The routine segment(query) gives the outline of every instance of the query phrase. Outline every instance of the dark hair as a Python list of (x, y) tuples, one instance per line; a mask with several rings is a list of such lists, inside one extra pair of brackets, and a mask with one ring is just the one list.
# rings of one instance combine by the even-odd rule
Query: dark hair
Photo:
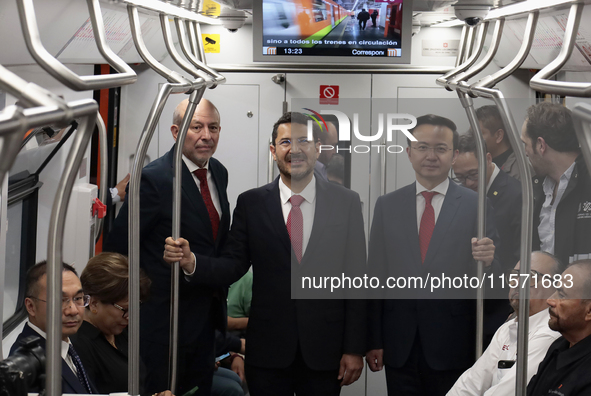
[(329, 161), (326, 167), (326, 171), (329, 176), (338, 178), (344, 181), (345, 167), (345, 161), (344, 157), (340, 154), (334, 154)]
[[(410, 133), (414, 135), (415, 129), (420, 126), (425, 124), (437, 126), (443, 126), (449, 128), (453, 133), (453, 151), (457, 150), (459, 137), (456, 126), (454, 122), (447, 118), (431, 114), (427, 114), (417, 118), (417, 123), (415, 127), (409, 130)], [(407, 143), (410, 147), (410, 139), (407, 138)]]
[[(459, 136), (458, 144), (457, 148), (460, 154), (465, 153), (473, 153), (477, 158), (477, 147), (475, 138), (473, 133), (471, 130), (464, 134)], [(485, 152), (488, 152), (486, 144), (483, 139), (483, 141)]]
[[(90, 259), (82, 273), (81, 278), (82, 287), (85, 293), (94, 297), (105, 303), (114, 303), (124, 300), (128, 297), (129, 283), (129, 266), (127, 258), (121, 254), (109, 252), (103, 252)], [(143, 271), (140, 271), (140, 298), (143, 302), (147, 299), (151, 281)]]
[(528, 108), (527, 112), (526, 133), (532, 140), (534, 151), (536, 150), (535, 142), (540, 136), (553, 149), (559, 152), (574, 152), (579, 150), (579, 145), (573, 123), (571, 111), (565, 107), (561, 105), (549, 102), (542, 102)]
[(277, 131), (279, 126), (283, 124), (293, 123), (302, 125), (307, 126), (309, 120), (313, 121), (312, 122), (313, 138), (314, 142), (318, 141), (320, 134), (320, 128), (316, 122), (307, 116), (301, 113), (297, 112), (286, 112), (280, 117), (273, 127), (272, 136), (272, 145), (275, 146), (277, 137)]
[[(37, 297), (39, 290), (38, 284), (40, 279), (47, 274), (47, 263), (45, 259), (32, 267), (28, 270), (26, 276), (26, 280), (25, 297)], [(76, 270), (70, 265), (62, 262), (62, 268), (63, 272), (69, 271), (74, 273), (78, 277)]]
[[(487, 105), (481, 107), (476, 110), (476, 114), (477, 118), (483, 125), (487, 129), (492, 133), (494, 133), (501, 128), (505, 132), (505, 128), (499, 111), (496, 105)], [(503, 137), (503, 141), (505, 141), (506, 133)]]

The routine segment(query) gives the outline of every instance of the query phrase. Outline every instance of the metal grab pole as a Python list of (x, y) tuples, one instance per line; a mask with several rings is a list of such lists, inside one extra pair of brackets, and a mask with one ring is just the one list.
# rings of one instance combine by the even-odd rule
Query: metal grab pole
[(528, 55), (532, 45), (539, 16), (539, 11), (536, 10), (529, 13), (524, 33), (522, 44), (515, 58), (505, 67), (492, 74), (481, 79), (470, 86), (470, 90), (475, 87), (485, 87), (492, 88), (498, 81), (502, 81), (509, 76), (522, 65)]
[[(180, 45), (182, 51), (185, 56), (194, 66), (210, 75), (215, 81), (212, 81), (213, 87), (218, 84), (226, 82), (226, 78), (215, 70), (206, 65), (204, 62), (197, 58), (197, 54), (201, 53), (201, 47), (195, 38), (191, 35), (192, 31), (190, 23), (187, 21), (189, 30), (187, 33), (185, 25), (180, 18), (175, 18), (175, 24)], [(186, 39), (188, 35), (189, 39)]]
[(461, 31), (460, 40), (458, 51), (454, 67), (457, 67), (464, 62), (464, 56), (466, 49), (467, 45), (468, 31), (468, 25), (464, 24)]
[[(0, 112), (0, 195), (1, 195), (4, 178), (11, 168), (20, 150), (20, 146), (27, 130), (24, 124), (24, 117), (20, 108), (13, 106), (9, 106)], [(0, 220), (0, 230), (4, 222)]]
[(584, 5), (580, 3), (571, 4), (568, 19), (563, 40), (563, 45), (557, 58), (542, 69), (530, 80), (530, 87), (535, 90), (547, 93), (568, 96), (587, 97), (591, 96), (591, 83), (563, 82), (549, 80), (547, 79), (557, 73), (567, 62), (573, 50), (575, 43)]
[[(187, 133), (195, 111), (203, 95), (205, 87), (192, 92), (184, 115), (176, 141), (174, 155), (173, 203), (172, 236), (174, 240), (180, 238), (181, 215), (182, 173), (183, 168), (182, 155), (182, 150)], [(171, 292), (171, 304), (172, 302), (171, 317), (170, 346), (170, 389), (174, 394), (176, 391), (176, 383), (178, 368), (178, 332), (179, 328), (178, 324), (180, 267), (180, 262), (175, 262), (172, 267)]]
[[(444, 87), (449, 90), (454, 90), (448, 86), (448, 81), (452, 78), (461, 73), (469, 69), (476, 61), (480, 55), (483, 49), (483, 46), (487, 31), (489, 22), (485, 21), (486, 22), (482, 22), (478, 28), (478, 34), (476, 44), (476, 49), (472, 53), (470, 57), (463, 63), (461, 65), (438, 78), (437, 77), (436, 83)], [(469, 42), (469, 47), (471, 47), (472, 42)]]
[[(100, 170), (99, 193), (99, 200), (106, 205), (107, 193), (110, 193), (107, 182), (108, 166), (108, 158), (107, 151), (108, 153), (107, 133), (105, 125), (100, 112), (97, 111), (96, 122), (99, 140), (100, 160)], [(104, 218), (97, 218), (97, 225), (95, 228), (95, 243), (102, 231), (104, 223)]]
[[(478, 198), (477, 221), (477, 237), (479, 240), (486, 237), (486, 209), (487, 199), (486, 182), (487, 166), (485, 144), (473, 104), (473, 100), (465, 93), (458, 90), (457, 93), (461, 103), (465, 110), (471, 126), (476, 144), (478, 167)], [(482, 355), (483, 348), (484, 316), (484, 288), (477, 288), (477, 295), (476, 337), (476, 360)], [(484, 275), (484, 262), (479, 260), (477, 263), (477, 275), (478, 279), (482, 279)]]
[[(132, 167), (129, 185), (129, 195), (128, 202), (129, 206), (128, 221), (129, 226), (128, 239), (129, 264), (130, 268), (129, 291), (129, 331), (131, 335), (129, 342), (128, 386), (130, 395), (135, 396), (139, 395), (139, 338), (133, 335), (139, 335), (139, 316), (140, 292), (139, 288), (140, 268), (140, 201), (139, 197), (140, 189), (141, 173), (148, 148), (160, 116), (168, 98), (171, 93), (186, 93), (194, 90), (201, 91), (205, 86), (205, 82), (201, 79), (192, 82), (158, 62), (148, 51), (143, 40), (141, 30), (137, 8), (132, 5), (128, 5), (128, 13), (132, 34), (137, 51), (147, 64), (158, 73), (167, 79), (168, 83), (162, 85), (150, 111), (148, 118), (142, 132)], [(171, 389), (174, 393), (174, 380)], [(173, 265), (173, 276), (175, 270)]]
[(102, 89), (134, 83), (137, 79), (135, 72), (111, 50), (106, 42), (105, 30), (98, 0), (87, 0), (88, 7), (96, 43), (100, 53), (119, 74), (79, 76), (64, 65), (47, 51), (41, 41), (36, 19), (33, 0), (18, 0), (17, 4), (23, 33), (28, 50), (37, 63), (48, 73), (73, 90), (89, 90)]
[[(490, 64), (497, 52), (501, 40), (505, 19), (503, 18), (498, 18), (495, 22), (493, 33), (489, 49), (484, 57), (478, 64), (463, 72), (454, 76), (453, 78), (448, 79), (448, 84), (447, 86), (453, 89), (459, 82), (467, 80), (480, 72)], [(484, 46), (484, 40), (481, 45)]]
[(94, 100), (86, 100), (77, 105), (80, 111), (76, 111), (76, 117), (80, 117), (79, 128), (73, 139), (72, 146), (66, 161), (63, 174), (58, 184), (51, 215), (48, 232), (47, 273), (47, 341), (46, 378), (47, 384), (46, 388), (48, 396), (61, 396), (61, 350), (60, 346), (62, 335), (62, 257), (63, 237), (66, 213), (73, 186), (77, 176), (77, 170), (80, 166), (85, 152), (93, 132), (98, 106)]

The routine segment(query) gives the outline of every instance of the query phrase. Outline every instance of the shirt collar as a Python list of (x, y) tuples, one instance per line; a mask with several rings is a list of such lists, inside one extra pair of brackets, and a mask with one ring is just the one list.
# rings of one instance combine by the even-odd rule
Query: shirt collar
[(512, 148), (510, 148), (503, 153), (492, 159), (493, 162), (500, 167), (505, 163), (508, 158), (513, 152)]
[(500, 172), (500, 168), (494, 163), (493, 162), (494, 169), (488, 184), (486, 188), (487, 194), (489, 190), (495, 179), (499, 173)]
[[(314, 203), (315, 198), (316, 194), (316, 182), (314, 174), (312, 178), (304, 190), (297, 195), (301, 196), (309, 203)], [(292, 192), (290, 188), (286, 186), (281, 177), (279, 177), (279, 185), (281, 205), (286, 204), (294, 193)]]
[(429, 190), (418, 182), (418, 179), (416, 182), (416, 195), (420, 194), (424, 191), (429, 191), (436, 192), (440, 195), (445, 196), (449, 186), (449, 178), (446, 178), (444, 181), (431, 190)]
[(182, 158), (185, 164), (190, 172), (191, 173), (199, 169), (208, 169), (209, 162), (208, 160), (204, 167), (200, 167), (193, 162), (187, 157), (186, 157), (183, 153)]
[[(68, 353), (70, 342), (69, 338), (68, 337), (68, 342), (66, 342), (62, 340), (61, 343), (61, 357), (65, 360), (68, 355)], [(47, 337), (46, 332), (45, 332), (35, 325), (33, 324), (29, 321), (27, 321), (28, 326), (30, 327), (41, 336), (45, 339), (47, 339)]]
[[(546, 195), (553, 194), (554, 188), (556, 184), (550, 177), (546, 176), (543, 183), (543, 190)], [(576, 162), (573, 162), (569, 168), (563, 173), (560, 178), (559, 183), (564, 181), (565, 183), (564, 187), (565, 189), (573, 173)]]

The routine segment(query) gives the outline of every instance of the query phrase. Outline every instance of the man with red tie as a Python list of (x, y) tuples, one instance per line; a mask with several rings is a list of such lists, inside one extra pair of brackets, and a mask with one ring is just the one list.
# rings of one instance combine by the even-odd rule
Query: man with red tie
[[(147, 392), (152, 393), (169, 388), (168, 378), (171, 268), (162, 258), (162, 245), (172, 230), (173, 166), (174, 146), (168, 153), (143, 168), (140, 191), (140, 264), (152, 281), (151, 296), (141, 307), (140, 355), (147, 368)], [(226, 239), (230, 221), (230, 214), (226, 191), (228, 180), (227, 169), (212, 156), (216, 150), (221, 130), (219, 113), (216, 107), (206, 99), (202, 99), (195, 111), (183, 147), (181, 214), (181, 235), (190, 240), (192, 251), (203, 255), (215, 257), (220, 253)], [(200, 284), (190, 283), (191, 273), (185, 273), (180, 279), (178, 371), (176, 394), (183, 394), (198, 386), (197, 395), (209, 395), (215, 362), (215, 329), (226, 331), (226, 288), (208, 284), (206, 279), (200, 279)], [(105, 250), (128, 254), (128, 203), (126, 199), (109, 235)], [(186, 99), (175, 108), (171, 130), (175, 141), (188, 103)]]
[(281, 174), (273, 183), (240, 194), (234, 213), (232, 228), (222, 256), (216, 259), (197, 254), (186, 239), (167, 239), (164, 257), (167, 262), (178, 261), (185, 272), (194, 272), (193, 281), (209, 280), (221, 285), (227, 285), (239, 279), (253, 265), (252, 301), (247, 333), (245, 370), (250, 394), (256, 396), (337, 396), (343, 385), (348, 385), (359, 379), (363, 366), (363, 354), (366, 349), (366, 301), (350, 298), (339, 291), (297, 289), (303, 274), (320, 273), (327, 275), (357, 274), (365, 269), (365, 239), (360, 199), (357, 193), (314, 176), (314, 166), (319, 154), (318, 126), (312, 122), (312, 140), (308, 136), (308, 117), (300, 113), (291, 112), (283, 115), (274, 125), (270, 150)]
[[(408, 141), (407, 153), (416, 175), (416, 182), (379, 198), (376, 204), (371, 231), (368, 264), (371, 271), (382, 279), (390, 277), (416, 279), (471, 276), (476, 274), (476, 260), (482, 260), (489, 271), (494, 259), (495, 247), (491, 238), (476, 239), (477, 223), (477, 193), (449, 181), (448, 173), (458, 154), (458, 135), (455, 124), (451, 120), (435, 115), (417, 117), (416, 127), (410, 131), (417, 141)], [(476, 307), (474, 299), (458, 298), (457, 290), (441, 289), (427, 293), (407, 288), (386, 294), (387, 299), (373, 301), (369, 310), (369, 351), (366, 357), (371, 370), (376, 371), (386, 367), (386, 376), (389, 395), (421, 395), (430, 396), (445, 395), (465, 369), (471, 366), (475, 358), (475, 325)], [(490, 204), (487, 219), (487, 235), (492, 238), (496, 237)]]

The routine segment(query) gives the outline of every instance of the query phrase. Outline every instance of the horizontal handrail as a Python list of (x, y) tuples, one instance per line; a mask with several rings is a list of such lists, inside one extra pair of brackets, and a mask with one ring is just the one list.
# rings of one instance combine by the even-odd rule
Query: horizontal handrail
[(17, 4), (23, 33), (27, 47), (31, 55), (42, 68), (59, 81), (71, 89), (78, 91), (104, 89), (134, 83), (137, 79), (136, 73), (121, 59), (111, 50), (106, 41), (104, 25), (98, 0), (87, 0), (88, 7), (96, 43), (100, 53), (113, 68), (120, 73), (114, 74), (80, 76), (69, 69), (46, 50), (41, 41), (34, 8), (33, 0), (18, 0)]
[(558, 72), (566, 63), (570, 57), (574, 48), (584, 5), (579, 3), (571, 4), (563, 41), (562, 47), (556, 59), (555, 59), (536, 74), (530, 81), (530, 87), (535, 90), (547, 93), (564, 96), (587, 97), (591, 96), (591, 83), (567, 82), (549, 80), (549, 78)]

